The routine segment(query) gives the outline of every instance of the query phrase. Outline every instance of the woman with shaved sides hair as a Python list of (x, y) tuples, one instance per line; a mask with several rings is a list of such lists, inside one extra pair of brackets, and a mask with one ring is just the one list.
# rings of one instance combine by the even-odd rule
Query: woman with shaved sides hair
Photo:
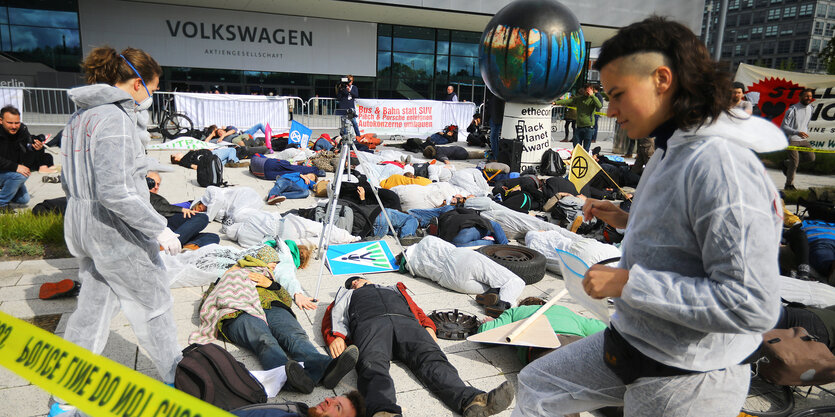
[(780, 130), (763, 119), (729, 115), (731, 82), (728, 75), (720, 71), (699, 39), (685, 26), (656, 16), (625, 27), (603, 44), (596, 65), (609, 98), (608, 116), (615, 118), (630, 138), (654, 137), (657, 148), (639, 182), (629, 214), (609, 202), (588, 199), (584, 207), (585, 218), (596, 217), (617, 228), (627, 228), (618, 267), (592, 266), (582, 281), (585, 291), (594, 298), (613, 298), (615, 311), (606, 330), (561, 348), (527, 366), (519, 375), (519, 391), (513, 416), (549, 416), (570, 414), (610, 406), (624, 406), (627, 416), (737, 416), (746, 396), (750, 375), (745, 360), (762, 343), (760, 334), (776, 325), (780, 309), (777, 256), (781, 222), (777, 190), (754, 152), (769, 152), (785, 148), (786, 141)]

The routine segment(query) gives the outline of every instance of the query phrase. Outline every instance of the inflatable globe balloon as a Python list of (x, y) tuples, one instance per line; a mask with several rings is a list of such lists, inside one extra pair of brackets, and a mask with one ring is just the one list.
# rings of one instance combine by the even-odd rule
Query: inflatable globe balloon
[(508, 102), (537, 103), (546, 104), (568, 91), (577, 79), (584, 65), (587, 51), (583, 33), (576, 16), (564, 5), (554, 0), (516, 0), (504, 7), (491, 19), (481, 37), (479, 48), (479, 64), (482, 77), (489, 89), (497, 96)]

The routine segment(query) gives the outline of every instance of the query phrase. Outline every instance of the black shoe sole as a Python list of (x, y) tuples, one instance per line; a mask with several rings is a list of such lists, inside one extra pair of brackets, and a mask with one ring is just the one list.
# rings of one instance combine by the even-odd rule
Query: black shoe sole
[(314, 382), (303, 368), (298, 362), (290, 360), (285, 364), (285, 369), (287, 376), (287, 384), (296, 391), (306, 394), (312, 393), (314, 388)]
[(490, 415), (496, 414), (506, 409), (511, 403), (514, 397), (514, 389), (509, 381), (505, 381), (498, 387), (488, 393), (487, 404), (487, 410)]
[(338, 357), (336, 358), (332, 368), (326, 372), (322, 380), (322, 384), (324, 388), (331, 389), (335, 388), (345, 375), (351, 371), (356, 365), (358, 358), (358, 347), (351, 345)]
[(489, 317), (497, 318), (506, 310), (503, 308), (492, 306), (487, 306), (486, 308), (485, 306), (485, 311), (486, 315), (491, 316)]

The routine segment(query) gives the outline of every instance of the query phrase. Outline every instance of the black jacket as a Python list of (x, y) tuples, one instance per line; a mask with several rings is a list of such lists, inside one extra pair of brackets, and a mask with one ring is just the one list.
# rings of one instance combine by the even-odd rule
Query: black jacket
[(485, 104), (485, 111), (484, 113), (485, 121), (489, 123), (492, 122), (496, 124), (502, 124), (505, 106), (505, 101), (494, 95), (488, 88)]
[(0, 125), (0, 172), (12, 172), (17, 170), (18, 165), (24, 164), (31, 151), (28, 147), (30, 136), (28, 129), (23, 123), (16, 134), (12, 135), (4, 128)]
[(358, 89), (354, 84), (349, 88), (343, 88), (338, 91), (336, 97), (338, 110), (343, 110), (351, 108), (355, 108), (355, 100), (359, 98)]
[(162, 216), (167, 217), (177, 214), (182, 215), (182, 207), (172, 205), (163, 197), (156, 193), (151, 192), (150, 195), (150, 201), (154, 209)]
[(453, 210), (447, 212), (440, 215), (438, 219), (438, 236), (448, 242), (451, 242), (460, 231), (462, 229), (472, 227), (477, 227), (488, 230), (492, 235), (493, 231), (491, 223), (486, 219), (480, 216), (475, 210), (467, 208), (458, 207)]

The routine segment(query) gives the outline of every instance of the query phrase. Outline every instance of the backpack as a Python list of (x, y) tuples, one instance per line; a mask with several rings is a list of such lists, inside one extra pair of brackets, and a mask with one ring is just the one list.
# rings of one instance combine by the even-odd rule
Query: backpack
[(828, 347), (809, 334), (804, 328), (796, 327), (790, 329), (774, 329), (762, 334), (763, 340), (760, 351), (762, 356), (757, 362), (757, 371), (762, 378), (777, 385), (796, 386), (823, 385), (835, 381), (831, 372), (826, 372), (827, 368), (831, 369), (835, 364), (835, 357)]
[(59, 197), (52, 199), (47, 199), (42, 202), (35, 205), (32, 209), (32, 215), (41, 215), (50, 213), (54, 213), (65, 214), (66, 209), (67, 205), (67, 197)]
[(217, 186), (221, 186), (225, 185), (223, 178), (223, 165), (219, 157), (213, 154), (211, 157), (204, 157), (199, 159), (197, 165), (197, 182), (200, 187)]
[(226, 350), (215, 344), (192, 344), (183, 350), (183, 358), (176, 367), (175, 376), (175, 388), (225, 410), (230, 410), (247, 405), (267, 402), (267, 396), (263, 386), (247, 369), (243, 364), (239, 362)]
[(539, 170), (541, 175), (554, 176), (563, 176), (566, 172), (566, 166), (559, 154), (551, 149), (547, 149), (542, 156)]

